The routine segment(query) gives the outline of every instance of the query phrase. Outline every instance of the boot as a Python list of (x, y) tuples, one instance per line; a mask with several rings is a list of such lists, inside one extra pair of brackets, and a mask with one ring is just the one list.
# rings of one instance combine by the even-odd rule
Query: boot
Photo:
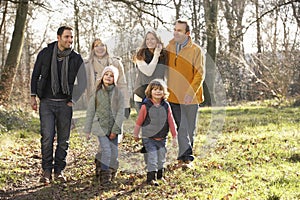
[(165, 182), (165, 180), (163, 176), (164, 172), (164, 169), (160, 169), (159, 171), (158, 169), (157, 176), (157, 180), (162, 180), (160, 181)]
[(100, 178), (101, 164), (101, 162), (99, 160), (95, 159), (96, 170), (95, 171), (96, 176), (97, 180)]
[(111, 171), (111, 181), (113, 182), (115, 179), (117, 175), (117, 169), (112, 168), (108, 169)]
[(158, 181), (159, 180), (163, 179), (164, 169), (160, 169), (159, 171), (158, 169), (157, 176)]
[(158, 182), (156, 180), (156, 172), (154, 171), (150, 171), (152, 172), (147, 172), (147, 181), (146, 179), (147, 184), (155, 186), (159, 186)]
[(111, 183), (111, 171), (109, 170), (101, 170), (100, 173), (100, 184), (103, 186), (109, 186)]

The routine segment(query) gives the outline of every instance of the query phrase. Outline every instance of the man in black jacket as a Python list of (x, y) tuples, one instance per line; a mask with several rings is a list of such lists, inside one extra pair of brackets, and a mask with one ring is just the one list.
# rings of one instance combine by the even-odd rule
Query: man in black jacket
[[(45, 48), (39, 52), (34, 67), (31, 80), (31, 103), (32, 109), (37, 111), (37, 105), (36, 96), (38, 96), (40, 100), (39, 114), (40, 118), (41, 143), (42, 163), (43, 174), (40, 180), (42, 183), (49, 184), (52, 178), (52, 170), (54, 170), (55, 181), (66, 182), (66, 179), (63, 174), (63, 171), (66, 165), (66, 161), (67, 151), (69, 146), (70, 130), (73, 111), (72, 107), (73, 103), (77, 101), (83, 92), (86, 86), (86, 77), (84, 63), (82, 57), (72, 49), (73, 37), (73, 31), (71, 27), (63, 26), (57, 30), (57, 41), (51, 43)], [(56, 133), (57, 143), (54, 158), (53, 155), (53, 146), (55, 135)]]

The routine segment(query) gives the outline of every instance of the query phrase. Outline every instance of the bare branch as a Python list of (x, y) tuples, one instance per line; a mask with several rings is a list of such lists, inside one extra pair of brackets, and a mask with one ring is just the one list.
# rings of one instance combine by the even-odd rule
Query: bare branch
[(298, 13), (297, 15), (296, 5), (295, 5), (292, 3), (293, 14), (297, 22), (298, 27), (300, 27), (300, 9), (298, 6)]
[[(155, 18), (161, 22), (163, 24), (168, 23), (164, 21), (159, 17), (155, 15), (155, 14), (145, 10), (140, 7), (139, 8), (136, 4), (137, 1), (121, 0), (112, 0), (110, 1), (116, 2), (120, 2), (125, 4), (129, 7), (128, 8), (136, 12), (136, 10), (140, 12), (144, 13), (151, 16)], [(151, 5), (166, 6), (163, 4), (157, 4), (151, 3), (147, 3), (143, 1), (138, 0), (138, 2), (143, 3), (145, 5)]]
[(237, 38), (245, 34), (250, 27), (259, 20), (260, 20), (266, 15), (273, 12), (274, 11), (279, 8), (290, 4), (294, 5), (293, 4), (293, 3), (298, 2), (300, 2), (300, 0), (290, 0), (292, 1), (285, 2), (277, 5), (270, 10), (269, 10), (261, 15), (261, 16), (254, 21), (251, 22), (245, 29), (245, 31), (240, 34), (236, 36)]

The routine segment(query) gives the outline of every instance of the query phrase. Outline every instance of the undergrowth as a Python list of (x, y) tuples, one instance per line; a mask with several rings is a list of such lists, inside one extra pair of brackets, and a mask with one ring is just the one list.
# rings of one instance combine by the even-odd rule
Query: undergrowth
[[(94, 155), (97, 150), (97, 142), (95, 137), (90, 141), (86, 141), (82, 133), (85, 112), (79, 111), (74, 112), (75, 128), (71, 133), (70, 150), (67, 158), (68, 163), (65, 173), (69, 181), (65, 187), (55, 184), (44, 187), (38, 181), (41, 172), (40, 137), (38, 133), (39, 125), (37, 118), (18, 111), (16, 116), (13, 116), (14, 112), (6, 111), (5, 117), (12, 116), (13, 120), (8, 123), (2, 121), (8, 131), (2, 131), (0, 137), (1, 144), (0, 181), (0, 197), (4, 199), (8, 198), (19, 199), (266, 199), (270, 200), (281, 199), (300, 199), (300, 171), (300, 107), (284, 106), (269, 106), (252, 103), (247, 103), (242, 105), (227, 107), (222, 110), (216, 110), (206, 107), (200, 109), (197, 132), (194, 147), (196, 157), (193, 169), (184, 170), (175, 167), (177, 153), (177, 149), (172, 147), (168, 144), (168, 148), (165, 178), (166, 182), (157, 187), (145, 185), (144, 182), (146, 177), (142, 154), (138, 153), (141, 144), (133, 141), (132, 132), (137, 114), (133, 111), (130, 118), (124, 122), (124, 137), (119, 147), (119, 154), (120, 168), (116, 181), (110, 188), (101, 188), (94, 175)], [(21, 119), (22, 123), (14, 122)]]

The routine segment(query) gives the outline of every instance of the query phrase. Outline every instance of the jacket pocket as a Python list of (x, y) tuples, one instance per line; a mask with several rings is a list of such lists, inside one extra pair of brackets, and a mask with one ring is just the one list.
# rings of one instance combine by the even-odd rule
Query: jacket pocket
[(46, 83), (46, 80), (41, 74), (37, 82), (37, 96), (41, 99), (43, 96), (43, 91), (45, 87)]

